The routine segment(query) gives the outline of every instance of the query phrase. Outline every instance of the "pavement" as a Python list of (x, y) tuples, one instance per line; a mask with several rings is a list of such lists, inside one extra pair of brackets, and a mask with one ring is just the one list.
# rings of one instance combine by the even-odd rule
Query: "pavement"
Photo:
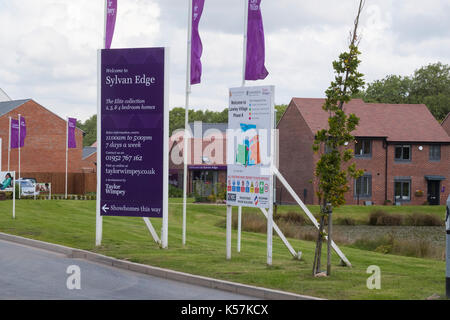
[[(284, 300), (322, 300), (315, 297), (309, 296), (222, 280), (122, 260), (88, 251), (13, 235), (0, 232), (0, 299), (134, 299), (147, 300), (151, 299), (178, 300), (237, 300), (257, 299)], [(74, 275), (71, 266), (79, 269), (79, 276), (80, 289), (69, 289), (67, 285), (68, 279), (73, 280)]]
[[(81, 259), (69, 258), (62, 254), (0, 240), (0, 299), (29, 299), (33, 300), (70, 299), (105, 299), (112, 300), (119, 299), (123, 300), (132, 299), (156, 300), (161, 299), (167, 300), (178, 299), (183, 300), (187, 299), (191, 300), (206, 299), (217, 300), (241, 300), (256, 299), (253, 297), (204, 287), (117, 268)], [(80, 271), (80, 289), (67, 289), (67, 279), (73, 275), (73, 271), (67, 273), (68, 267), (73, 265), (78, 266)]]

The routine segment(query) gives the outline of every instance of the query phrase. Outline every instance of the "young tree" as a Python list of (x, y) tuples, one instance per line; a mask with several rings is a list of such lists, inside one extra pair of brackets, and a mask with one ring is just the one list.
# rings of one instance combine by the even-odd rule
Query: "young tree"
[[(346, 146), (355, 139), (352, 134), (360, 120), (353, 114), (347, 115), (344, 110), (344, 103), (348, 103), (352, 96), (356, 95), (364, 85), (363, 75), (357, 70), (360, 63), (358, 50), (359, 38), (357, 34), (359, 20), (364, 4), (364, 0), (360, 0), (359, 6), (353, 30), (350, 34), (350, 43), (347, 52), (341, 53), (338, 60), (333, 62), (333, 67), (335, 74), (335, 80), (331, 82), (330, 87), (325, 91), (326, 99), (322, 108), (329, 113), (328, 129), (319, 130), (316, 134), (313, 146), (314, 152), (319, 152), (321, 145), (324, 151), (316, 165), (315, 174), (318, 179), (318, 188), (317, 195), (321, 206), (320, 211), (320, 222), (313, 266), (313, 276), (320, 271), (322, 242), (327, 234), (328, 239), (327, 254), (327, 275), (331, 275), (331, 252), (332, 230), (332, 208), (345, 203), (344, 194), (349, 190), (348, 178), (358, 178), (363, 172), (355, 168), (355, 163), (346, 165), (354, 156), (354, 152)], [(324, 230), (325, 218), (327, 218), (328, 228), (328, 234)]]

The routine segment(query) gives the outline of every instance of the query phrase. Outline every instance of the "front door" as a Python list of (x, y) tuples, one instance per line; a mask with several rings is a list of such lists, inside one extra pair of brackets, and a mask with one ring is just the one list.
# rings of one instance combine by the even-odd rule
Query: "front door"
[(438, 180), (428, 180), (428, 185), (427, 200), (430, 205), (439, 205), (440, 203), (440, 181)]

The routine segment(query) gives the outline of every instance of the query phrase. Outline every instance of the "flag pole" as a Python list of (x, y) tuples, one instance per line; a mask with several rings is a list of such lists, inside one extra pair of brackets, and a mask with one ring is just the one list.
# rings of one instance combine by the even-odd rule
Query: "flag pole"
[(244, 27), (243, 46), (243, 58), (242, 77), (242, 87), (246, 86), (245, 85), (246, 62), (247, 48), (247, 43), (248, 15), (248, 10), (249, 0), (244, 0), (245, 9), (244, 10)]
[[(242, 78), (242, 87), (245, 87), (246, 60), (247, 50), (247, 40), (248, 18), (248, 0), (244, 0), (244, 26), (243, 47), (243, 57)], [(240, 252), (241, 248), (241, 236), (242, 206), (238, 206), (238, 225), (237, 246), (237, 251)]]
[[(101, 111), (101, 89), (100, 85), (101, 79), (101, 53), (98, 53), (97, 56), (97, 184), (96, 207), (96, 246), (100, 246), (102, 241), (102, 234), (103, 220), (100, 211), (100, 199), (101, 191), (100, 187), (101, 183), (101, 126), (101, 117), (100, 119)], [(107, 11), (107, 0), (105, 0), (104, 5), (104, 26), (103, 41), (100, 47), (104, 49), (106, 46), (106, 33)]]
[(10, 116), (9, 118), (9, 131), (8, 148), (8, 173), (10, 170), (10, 160), (11, 144), (11, 120), (12, 120)]
[(185, 116), (184, 146), (183, 156), (184, 156), (183, 186), (183, 211), (182, 234), (182, 241), (183, 247), (186, 243), (186, 221), (187, 181), (188, 144), (188, 120), (189, 102), (189, 98), (191, 91), (191, 57), (192, 35), (192, 0), (189, 0), (188, 19), (187, 46), (186, 86)]
[[(18, 130), (18, 166), (19, 180), (21, 179), (21, 137), (20, 133), (21, 129), (21, 114), (18, 114), (19, 129)], [(19, 199), (21, 199), (21, 182), (19, 181)]]
[(103, 41), (101, 47), (101, 48), (105, 49), (106, 47), (106, 36), (107, 18), (107, 1), (109, 0), (105, 0), (104, 5), (104, 26)]
[(67, 199), (68, 189), (68, 152), (68, 119), (66, 116), (66, 152), (65, 157), (66, 155), (65, 172), (65, 199)]

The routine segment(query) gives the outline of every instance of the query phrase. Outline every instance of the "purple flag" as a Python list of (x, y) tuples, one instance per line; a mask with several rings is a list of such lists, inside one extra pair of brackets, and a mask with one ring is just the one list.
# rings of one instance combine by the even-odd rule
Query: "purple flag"
[(107, 0), (106, 17), (106, 28), (105, 43), (105, 47), (106, 49), (110, 49), (113, 37), (115, 25), (117, 10), (117, 0)]
[(13, 149), (18, 148), (19, 146), (19, 142), (18, 144), (19, 138), (19, 121), (16, 119), (11, 119), (11, 127), (10, 138), (11, 136), (10, 144), (10, 148)]
[(67, 141), (68, 145), (66, 146), (69, 148), (76, 148), (76, 141), (75, 132), (77, 119), (73, 118), (68, 118), (67, 127)]
[(265, 53), (264, 32), (261, 12), (260, 7), (261, 0), (249, 0), (248, 7), (248, 19), (247, 38), (246, 61), (245, 80), (255, 80), (264, 79), (267, 77), (268, 73), (264, 65), (265, 61)]
[(205, 0), (192, 0), (192, 23), (191, 46), (191, 84), (197, 84), (201, 82), (202, 66), (201, 62), (202, 48), (202, 43), (200, 38), (198, 29), (199, 23), (203, 10)]
[(26, 136), (26, 125), (25, 118), (21, 116), (20, 117), (20, 148), (24, 147), (25, 140)]

